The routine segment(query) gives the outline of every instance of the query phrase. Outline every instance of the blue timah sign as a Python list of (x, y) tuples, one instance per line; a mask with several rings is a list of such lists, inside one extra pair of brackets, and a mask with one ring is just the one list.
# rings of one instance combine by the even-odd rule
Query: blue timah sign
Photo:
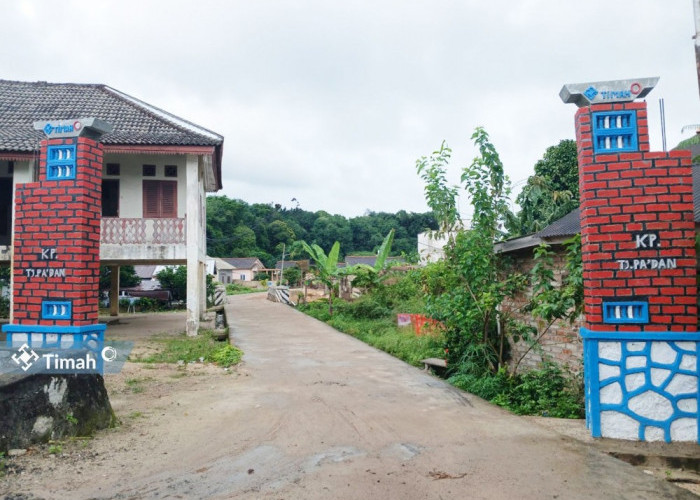
[(112, 131), (113, 127), (100, 119), (94, 118), (81, 118), (77, 119), (71, 119), (56, 121), (39, 121), (33, 123), (34, 129), (41, 131), (49, 138), (56, 138), (77, 137), (83, 135), (90, 135), (90, 131), (98, 132), (102, 134), (107, 133)]
[(620, 102), (629, 102), (639, 98), (645, 97), (658, 83), (659, 77), (649, 77), (626, 80), (622, 80), (569, 84), (564, 85), (561, 90), (559, 95), (564, 103), (574, 103), (579, 107), (584, 107), (594, 104)]

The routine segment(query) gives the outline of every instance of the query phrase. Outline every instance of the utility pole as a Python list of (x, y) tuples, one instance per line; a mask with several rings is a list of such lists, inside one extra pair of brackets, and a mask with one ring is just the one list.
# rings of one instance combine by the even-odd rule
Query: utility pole
[(287, 244), (283, 243), (283, 249), (281, 265), (280, 278), (280, 285), (284, 284), (283, 283), (283, 279), (284, 263), (285, 257), (286, 245)]

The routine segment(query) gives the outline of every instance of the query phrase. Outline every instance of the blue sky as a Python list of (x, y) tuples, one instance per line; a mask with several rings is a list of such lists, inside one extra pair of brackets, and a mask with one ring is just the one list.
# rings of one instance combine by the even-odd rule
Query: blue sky
[[(514, 184), (527, 178), (546, 148), (574, 135), (574, 105), (564, 105), (557, 95), (564, 83), (660, 76), (659, 86), (648, 96), (652, 149), (661, 149), (659, 98), (664, 98), (669, 148), (694, 132), (680, 133), (683, 126), (700, 123), (700, 109), (693, 40), (694, 20), (691, 0), (629, 0), (576, 2), (568, 0), (414, 1), (375, 0), (371, 2), (288, 1), (72, 0), (57, 2), (19, 0), (2, 3), (3, 30), (0, 34), (0, 79), (33, 81), (103, 83), (225, 135), (223, 194), (252, 202), (275, 202), (292, 208), (298, 199), (301, 208), (353, 216), (368, 211), (426, 211), (422, 184), (415, 171), (415, 159), (436, 149), (444, 138), (454, 150), (450, 176), (456, 184), (461, 170), (476, 153), (469, 139), (476, 125), (487, 129)], [(459, 206), (468, 218), (468, 200), (462, 196)]]

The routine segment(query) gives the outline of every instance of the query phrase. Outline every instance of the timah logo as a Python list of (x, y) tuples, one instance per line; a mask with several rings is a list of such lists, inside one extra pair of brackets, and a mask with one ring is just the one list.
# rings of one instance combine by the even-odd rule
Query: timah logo
[(39, 358), (38, 354), (33, 350), (25, 343), (18, 349), (17, 353), (13, 354), (12, 358), (15, 363), (22, 368), (22, 370), (26, 372)]
[(589, 86), (584, 93), (584, 94), (591, 102), (598, 94), (598, 92), (596, 88), (592, 86)]

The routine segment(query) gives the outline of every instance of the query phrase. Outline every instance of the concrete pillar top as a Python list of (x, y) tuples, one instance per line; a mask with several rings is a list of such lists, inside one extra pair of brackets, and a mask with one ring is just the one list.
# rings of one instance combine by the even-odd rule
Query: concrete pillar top
[(658, 82), (659, 77), (635, 78), (634, 79), (581, 83), (565, 84), (559, 93), (560, 97), (564, 103), (574, 103), (579, 107), (585, 107), (594, 104), (601, 104), (625, 102), (630, 102), (636, 99), (644, 97), (651, 92)]

